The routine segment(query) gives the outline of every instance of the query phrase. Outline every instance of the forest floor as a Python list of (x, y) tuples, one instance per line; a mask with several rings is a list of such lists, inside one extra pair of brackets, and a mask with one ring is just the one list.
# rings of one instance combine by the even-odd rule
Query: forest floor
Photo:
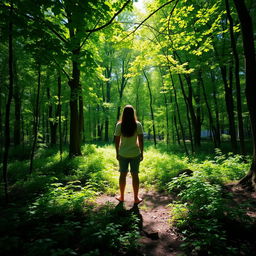
[(114, 196), (104, 194), (97, 198), (96, 203), (101, 206), (108, 203), (115, 204), (117, 209), (122, 211), (133, 212), (139, 217), (140, 221), (139, 225), (141, 233), (141, 237), (139, 241), (139, 254), (145, 256), (167, 256), (165, 255), (175, 256), (181, 253), (180, 247), (181, 239), (179, 235), (170, 224), (170, 209), (168, 206), (174, 199), (169, 195), (164, 193), (160, 193), (154, 190), (149, 191), (143, 188), (140, 189), (140, 196), (144, 200), (136, 207), (133, 202), (132, 178), (128, 175), (125, 196), (125, 203), (118, 203)]
[[(170, 208), (168, 205), (173, 202), (174, 198), (170, 194), (157, 192), (156, 190), (147, 190), (143, 188), (140, 189), (140, 196), (144, 199), (137, 207), (133, 203), (132, 179), (128, 174), (125, 197), (125, 202), (123, 203), (118, 202), (113, 195), (104, 194), (98, 197), (96, 201), (99, 207), (108, 204), (114, 204), (117, 210), (121, 212), (134, 213), (139, 217), (140, 221), (139, 226), (140, 224), (141, 237), (139, 240), (139, 248), (138, 255), (149, 256), (173, 256), (184, 255), (180, 246), (182, 243), (182, 237), (170, 223)], [(246, 214), (250, 217), (256, 219), (256, 192), (251, 192), (247, 191), (233, 183), (231, 183), (226, 185), (224, 190), (232, 196), (232, 201), (235, 205), (247, 202), (251, 202), (250, 207), (247, 208)], [(232, 238), (244, 240), (244, 238), (250, 236), (248, 230), (244, 230), (240, 225), (236, 226), (232, 225), (228, 227), (228, 233), (232, 233)], [(251, 231), (256, 231), (256, 227), (252, 227)]]

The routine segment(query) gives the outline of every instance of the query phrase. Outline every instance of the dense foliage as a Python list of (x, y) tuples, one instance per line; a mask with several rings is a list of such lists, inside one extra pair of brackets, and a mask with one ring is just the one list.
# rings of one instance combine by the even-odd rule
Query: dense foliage
[[(192, 0), (152, 0), (148, 1), (116, 0), (85, 1), (81, 0), (1, 0), (0, 7), (0, 111), (1, 202), (0, 241), (1, 255), (47, 255), (103, 255), (123, 255), (137, 251), (139, 232), (138, 217), (132, 211), (120, 218), (123, 213), (111, 204), (98, 209), (94, 199), (102, 193), (115, 194), (117, 190), (117, 173), (113, 174), (117, 167), (114, 150), (108, 143), (112, 142), (115, 125), (125, 104), (132, 104), (136, 109), (138, 118), (143, 125), (145, 138), (150, 145), (141, 164), (141, 182), (145, 188), (168, 192), (176, 200), (170, 204), (171, 223), (183, 236), (183, 253), (199, 255), (249, 255), (255, 249), (251, 238), (255, 231), (255, 222), (246, 212), (253, 204), (235, 204), (227, 184), (233, 182), (255, 186), (256, 168), (256, 135), (255, 54), (256, 0), (218, 0), (214, 1)], [(239, 230), (232, 233), (248, 234), (245, 238), (232, 236), (231, 226), (238, 226)]]

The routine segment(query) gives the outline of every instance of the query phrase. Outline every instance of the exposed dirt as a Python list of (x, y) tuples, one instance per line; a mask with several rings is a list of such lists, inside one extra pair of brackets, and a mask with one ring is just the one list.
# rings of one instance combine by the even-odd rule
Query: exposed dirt
[[(167, 206), (174, 200), (171, 196), (167, 194), (154, 191), (147, 191), (141, 188), (139, 196), (143, 198), (143, 201), (138, 207), (134, 206), (133, 201), (132, 182), (131, 177), (128, 176), (124, 203), (119, 203), (114, 196), (102, 195), (97, 200), (98, 205), (103, 205), (107, 203), (112, 203), (120, 209), (137, 214), (140, 219), (141, 237), (139, 241), (140, 245), (138, 255), (149, 256), (176, 256), (182, 254), (180, 246), (181, 244), (181, 237), (170, 224), (170, 208)], [(240, 242), (255, 251), (256, 247), (253, 237), (256, 231), (256, 192), (247, 191), (243, 188), (234, 184), (228, 184), (225, 187), (223, 196), (227, 195), (229, 199), (230, 205), (229, 206), (236, 208), (239, 206), (243, 208), (245, 215), (252, 219), (255, 224), (249, 227), (245, 227), (244, 223), (236, 222), (230, 223), (229, 219), (225, 220), (224, 226), (229, 238), (235, 243)], [(241, 249), (240, 255), (245, 255)]]
[(143, 198), (143, 202), (138, 205), (138, 207), (134, 206), (133, 201), (132, 182), (130, 177), (128, 176), (125, 196), (125, 200), (124, 204), (118, 202), (113, 196), (109, 196), (104, 194), (97, 199), (97, 204), (102, 205), (108, 203), (113, 203), (117, 205), (117, 207), (123, 207), (125, 210), (134, 212), (140, 217), (141, 237), (139, 241), (140, 245), (139, 254), (146, 256), (165, 256), (169, 255), (171, 256), (175, 256), (181, 253), (181, 251), (179, 247), (181, 243), (180, 237), (171, 226), (169, 222), (170, 216), (170, 210), (168, 206), (172, 201), (171, 196), (163, 193), (159, 193), (155, 191), (147, 191), (141, 188), (139, 196)]

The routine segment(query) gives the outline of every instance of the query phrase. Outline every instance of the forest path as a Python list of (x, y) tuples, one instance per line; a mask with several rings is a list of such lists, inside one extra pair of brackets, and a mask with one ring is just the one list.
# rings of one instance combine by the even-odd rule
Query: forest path
[(141, 237), (139, 240), (140, 247), (139, 250), (139, 254), (145, 256), (165, 256), (169, 255), (171, 256), (175, 256), (181, 253), (179, 246), (180, 246), (181, 242), (179, 237), (175, 231), (171, 226), (169, 222), (170, 216), (170, 209), (168, 206), (174, 199), (169, 195), (155, 191), (148, 191), (142, 188), (140, 190), (139, 196), (143, 198), (143, 202), (139, 204), (139, 207), (134, 207), (133, 200), (132, 180), (129, 173), (127, 177), (127, 182), (125, 194), (125, 200), (124, 204), (119, 203), (115, 198), (115, 196), (111, 196), (104, 194), (97, 198), (96, 203), (99, 205), (103, 205), (108, 203), (112, 203), (116, 205), (116, 207), (121, 207), (128, 211), (133, 211), (140, 219)]

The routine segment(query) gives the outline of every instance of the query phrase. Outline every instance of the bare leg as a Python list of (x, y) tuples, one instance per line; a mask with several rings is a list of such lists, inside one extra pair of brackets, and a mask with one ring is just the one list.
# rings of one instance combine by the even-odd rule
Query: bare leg
[(134, 194), (134, 203), (137, 204), (141, 202), (142, 202), (142, 198), (138, 197), (139, 185), (139, 178), (138, 173), (135, 173), (131, 172), (132, 178), (132, 182)]
[(116, 197), (116, 199), (120, 201), (124, 201), (124, 194), (126, 183), (126, 177), (128, 172), (120, 172), (119, 183), (120, 192), (120, 196)]

